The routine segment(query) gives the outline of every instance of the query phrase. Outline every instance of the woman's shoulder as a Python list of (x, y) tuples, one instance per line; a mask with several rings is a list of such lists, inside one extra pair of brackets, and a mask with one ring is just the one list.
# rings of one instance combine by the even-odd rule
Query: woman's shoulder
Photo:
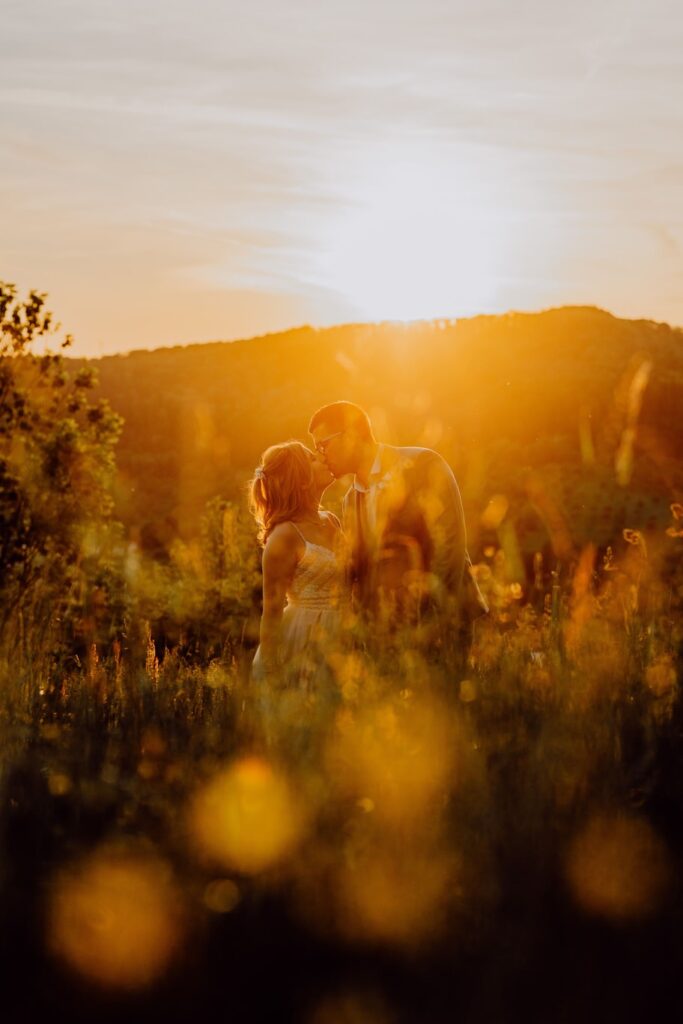
[(305, 547), (305, 541), (300, 531), (292, 521), (286, 521), (276, 525), (270, 533), (264, 547), (263, 558), (270, 561), (285, 559), (292, 556), (300, 556), (301, 547)]

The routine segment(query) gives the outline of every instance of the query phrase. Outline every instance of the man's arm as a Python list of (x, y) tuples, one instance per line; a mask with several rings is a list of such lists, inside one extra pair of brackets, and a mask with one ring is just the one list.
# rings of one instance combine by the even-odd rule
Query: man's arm
[(440, 455), (430, 451), (419, 458), (415, 466), (416, 476), (415, 496), (424, 517), (432, 545), (431, 571), (439, 580), (446, 594), (459, 597), (462, 588), (467, 554), (466, 528), (460, 492), (452, 470)]

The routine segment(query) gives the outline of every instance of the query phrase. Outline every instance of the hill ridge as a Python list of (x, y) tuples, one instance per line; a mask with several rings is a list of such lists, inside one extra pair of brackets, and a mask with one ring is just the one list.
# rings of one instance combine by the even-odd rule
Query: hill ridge
[(532, 319), (542, 316), (580, 313), (601, 315), (614, 321), (665, 328), (673, 332), (683, 333), (683, 327), (647, 318), (631, 318), (621, 317), (607, 309), (593, 305), (574, 304), (548, 307), (537, 310), (509, 310), (503, 313), (481, 313), (466, 317), (441, 317), (411, 320), (389, 320), (350, 322), (324, 326), (302, 324), (281, 330), (232, 339), (212, 339), (146, 348), (136, 348), (123, 352), (91, 357), (67, 357), (67, 361), (75, 364), (98, 363), (108, 360), (126, 359), (132, 356), (138, 357), (145, 354), (158, 354), (202, 348), (237, 346), (267, 341), (292, 340), (297, 336), (328, 334), (332, 332), (364, 330), (385, 330), (390, 329), (405, 332), (413, 330), (434, 329), (444, 329), (439, 325), (447, 325), (452, 328), (457, 325), (484, 322), (504, 322), (510, 319)]

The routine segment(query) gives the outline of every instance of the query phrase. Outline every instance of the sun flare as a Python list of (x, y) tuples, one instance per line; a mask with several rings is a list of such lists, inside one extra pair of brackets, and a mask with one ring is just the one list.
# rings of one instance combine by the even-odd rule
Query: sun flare
[(468, 314), (495, 308), (498, 276), (506, 254), (505, 224), (490, 189), (477, 179), (475, 169), (455, 154), (432, 150), (415, 153), (405, 150), (391, 151), (383, 150), (369, 154), (350, 174), (351, 185), (348, 202), (326, 225), (316, 266), (316, 281), (341, 294), (362, 317), (375, 320), (406, 320)]

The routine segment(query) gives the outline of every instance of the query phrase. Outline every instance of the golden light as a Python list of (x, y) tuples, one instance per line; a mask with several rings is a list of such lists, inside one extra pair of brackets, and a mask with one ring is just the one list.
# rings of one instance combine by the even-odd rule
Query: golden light
[(456, 772), (457, 744), (448, 717), (442, 713), (440, 707), (423, 700), (418, 705), (405, 708), (388, 701), (340, 720), (338, 735), (330, 742), (327, 752), (328, 774), (337, 786), (350, 791), (357, 799), (369, 801), (377, 817), (395, 824), (410, 822), (424, 815), (433, 813), (435, 805), (453, 783)]
[(224, 914), (232, 911), (239, 903), (241, 896), (238, 886), (230, 879), (216, 879), (208, 884), (204, 890), (203, 901), (206, 907), (214, 913)]
[(671, 695), (677, 686), (677, 675), (671, 655), (665, 654), (654, 660), (652, 664), (647, 667), (645, 675), (646, 684), (653, 694), (659, 697)]
[(413, 850), (400, 844), (388, 842), (369, 846), (365, 852), (344, 862), (337, 877), (336, 896), (338, 924), (342, 933), (353, 939), (371, 939), (407, 947), (419, 945), (438, 932), (442, 925), (449, 902), (449, 895), (457, 889), (457, 866), (454, 859), (447, 860), (434, 850)]
[(565, 864), (567, 881), (572, 894), (576, 901), (586, 912), (615, 921), (625, 921), (643, 918), (655, 912), (661, 905), (671, 878), (670, 858), (665, 845), (646, 821), (620, 815), (597, 815), (587, 823), (570, 844)]
[(491, 530), (497, 529), (501, 524), (507, 513), (509, 506), (509, 502), (506, 496), (501, 494), (496, 494), (490, 498), (488, 503), (481, 515), (481, 524), (484, 529)]
[(471, 703), (477, 699), (477, 689), (475, 683), (468, 679), (465, 679), (460, 682), (459, 691), (459, 699), (465, 703)]
[(277, 864), (292, 851), (302, 836), (305, 823), (303, 808), (285, 776), (263, 759), (252, 757), (237, 761), (211, 779), (196, 795), (189, 808), (189, 824), (191, 839), (199, 855), (224, 867), (246, 874), (256, 874)]
[(179, 903), (168, 866), (157, 857), (103, 849), (55, 878), (48, 897), (47, 946), (74, 971), (103, 986), (125, 990), (141, 989), (156, 981), (166, 970), (181, 938)]
[(56, 771), (49, 774), (47, 782), (49, 791), (52, 796), (65, 796), (72, 790), (72, 782), (70, 777), (65, 773)]

